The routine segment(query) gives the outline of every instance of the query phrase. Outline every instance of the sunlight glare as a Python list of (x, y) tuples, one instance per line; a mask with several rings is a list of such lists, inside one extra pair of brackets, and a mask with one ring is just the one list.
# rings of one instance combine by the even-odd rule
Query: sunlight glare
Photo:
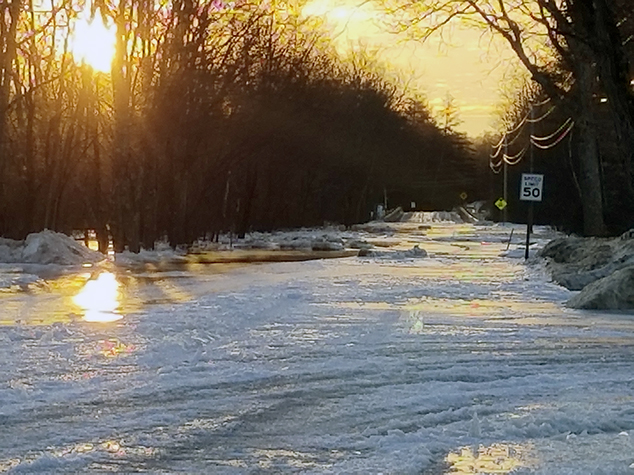
[(78, 294), (73, 298), (73, 302), (84, 310), (84, 320), (90, 322), (112, 322), (121, 319), (122, 315), (117, 312), (119, 305), (119, 285), (113, 273), (105, 272), (100, 274), (97, 278), (89, 280)]
[[(374, 8), (367, 2), (349, 2), (337, 0), (311, 0), (302, 7), (302, 16), (305, 17), (321, 18), (324, 23), (331, 31), (331, 33), (335, 38), (344, 34), (342, 39), (346, 42), (352, 41), (356, 41), (377, 36), (380, 32), (374, 21), (381, 13)], [(346, 49), (350, 48), (349, 44)]]
[(71, 51), (76, 61), (80, 61), (90, 66), (96, 71), (107, 73), (111, 71), (111, 64), (115, 53), (116, 33), (116, 28), (113, 24), (108, 26), (103, 23), (101, 15), (98, 9), (93, 19), (90, 19), (90, 4), (87, 3), (84, 11), (80, 13), (76, 21), (72, 40)]

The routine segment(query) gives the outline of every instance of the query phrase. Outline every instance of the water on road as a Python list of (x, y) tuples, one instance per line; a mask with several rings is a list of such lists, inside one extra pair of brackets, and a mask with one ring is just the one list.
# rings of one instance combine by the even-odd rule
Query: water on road
[(634, 474), (634, 316), (626, 314), (604, 314), (567, 310), (562, 305), (571, 293), (551, 283), (539, 266), (526, 266), (523, 260), (500, 258), (509, 231), (454, 225), (437, 226), (424, 233), (411, 223), (389, 238), (406, 249), (416, 244), (430, 252), (429, 258), (415, 259), (383, 255), (287, 263), (190, 265), (175, 269), (115, 270), (97, 275), (70, 275), (48, 281), (46, 287), (1, 295), (0, 323), (0, 469), (17, 473), (114, 471), (118, 472), (254, 474), (282, 473), (499, 474)]

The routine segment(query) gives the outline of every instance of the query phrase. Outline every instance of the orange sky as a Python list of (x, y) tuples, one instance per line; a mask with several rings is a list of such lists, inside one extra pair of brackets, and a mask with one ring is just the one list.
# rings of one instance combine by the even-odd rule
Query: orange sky
[(460, 109), (460, 118), (463, 122), (458, 129), (474, 137), (488, 130), (493, 130), (496, 113), (502, 101), (501, 89), (517, 71), (523, 71), (512, 61), (513, 55), (500, 39), (492, 43), (479, 31), (456, 25), (446, 32), (445, 39), (433, 38), (424, 44), (419, 41), (411, 41), (387, 31), (379, 25), (380, 12), (373, 7), (371, 2), (360, 2), (356, 0), (312, 0), (304, 9), (305, 13), (323, 18), (335, 34), (337, 45), (342, 53), (359, 48), (377, 51), (378, 58), (400, 74), (401, 81), (424, 93), (430, 106), (437, 112), (449, 94), (454, 98), (456, 106)]

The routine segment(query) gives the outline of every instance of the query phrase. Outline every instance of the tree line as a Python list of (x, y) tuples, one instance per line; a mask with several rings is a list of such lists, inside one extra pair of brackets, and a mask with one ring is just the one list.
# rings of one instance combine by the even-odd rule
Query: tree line
[[(514, 107), (525, 109), (535, 99), (548, 98), (559, 111), (545, 125), (554, 125), (553, 120), (558, 120), (560, 124), (569, 117), (575, 121), (570, 145), (541, 155), (549, 164), (541, 166), (553, 172), (557, 181), (568, 190), (564, 206), (573, 206), (575, 219), (564, 219), (564, 224), (587, 235), (613, 234), (632, 227), (634, 223), (634, 100), (631, 65), (634, 55), (634, 5), (628, 0), (450, 0), (436, 1), (384, 0), (389, 10), (399, 14), (399, 26), (413, 32), (423, 39), (432, 35), (454, 20), (464, 21), (504, 40), (528, 73), (533, 83), (531, 94)], [(513, 116), (512, 111), (506, 124), (511, 130), (522, 115)]]
[(92, 14), (116, 25), (116, 51), (110, 75), (76, 62), (70, 49), (72, 23), (84, 4), (63, 0), (45, 8), (29, 0), (2, 2), (0, 21), (0, 235), (17, 239), (45, 228), (66, 232), (76, 229), (96, 229), (102, 251), (111, 235), (116, 250), (152, 248), (156, 240), (166, 237), (172, 245), (188, 245), (200, 237), (286, 227), (320, 225), (326, 221), (347, 224), (368, 220), (377, 203), (408, 206), (412, 200), (422, 207), (446, 209), (459, 202), (462, 193), (476, 194), (473, 154), (465, 137), (448, 127), (438, 126), (422, 99), (409, 97), (404, 91), (367, 67), (362, 58), (344, 64), (320, 34), (285, 3), (213, 2), (198, 0), (92, 2)]

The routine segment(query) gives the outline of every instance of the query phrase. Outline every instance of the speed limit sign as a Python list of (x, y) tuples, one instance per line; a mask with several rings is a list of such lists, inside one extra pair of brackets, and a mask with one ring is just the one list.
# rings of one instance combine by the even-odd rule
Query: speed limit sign
[(544, 178), (544, 174), (522, 174), (521, 178), (520, 195), (520, 200), (525, 201), (542, 201), (542, 194)]

